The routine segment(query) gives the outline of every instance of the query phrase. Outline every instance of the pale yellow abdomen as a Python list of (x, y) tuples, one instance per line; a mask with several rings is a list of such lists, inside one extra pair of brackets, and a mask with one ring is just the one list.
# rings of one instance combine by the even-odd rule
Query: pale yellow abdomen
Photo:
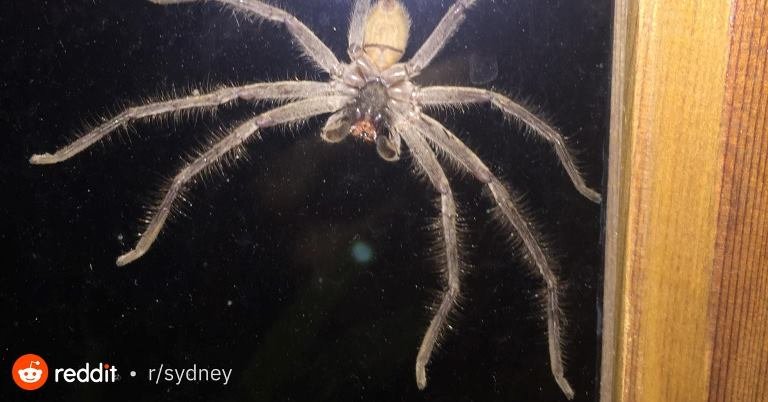
[(410, 19), (406, 9), (398, 0), (379, 0), (371, 9), (366, 19), (364, 31), (363, 49), (365, 53), (377, 67), (383, 70), (398, 62), (403, 56), (409, 36)]

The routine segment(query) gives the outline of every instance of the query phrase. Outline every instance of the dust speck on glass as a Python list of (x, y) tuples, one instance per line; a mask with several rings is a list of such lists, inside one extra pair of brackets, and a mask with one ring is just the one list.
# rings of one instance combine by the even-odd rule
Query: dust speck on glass
[[(600, 195), (603, 143), (607, 128), (608, 65), (611, 2), (457, 0), (453, 2), (378, 0), (273, 3), (254, 0), (154, 0), (145, 4), (123, 2), (68, 5), (57, 16), (88, 26), (61, 38), (76, 50), (61, 57), (81, 58), (82, 87), (65, 89), (74, 98), (87, 98), (76, 110), (105, 113), (65, 145), (48, 133), (35, 146), (54, 146), (56, 152), (32, 154), (30, 163), (70, 166), (48, 183), (73, 182), (46, 197), (78, 198), (78, 185), (96, 189), (82, 205), (68, 207), (81, 218), (91, 213), (108, 218), (89, 227), (72, 218), (68, 226), (79, 233), (43, 259), (50, 266), (61, 253), (96, 267), (88, 272), (89, 298), (76, 304), (127, 312), (131, 319), (109, 323), (105, 314), (83, 312), (75, 336), (136, 367), (162, 360), (180, 367), (185, 362), (232, 367), (236, 377), (228, 386), (196, 385), (163, 391), (171, 399), (190, 394), (206, 400), (595, 400), (599, 369)], [(150, 398), (154, 388), (138, 382), (126, 395)], [(140, 225), (135, 222), (152, 188), (160, 189)], [(116, 271), (105, 256), (118, 249), (129, 250), (118, 257)], [(90, 326), (100, 326), (99, 334), (82, 334)], [(102, 104), (124, 104), (108, 113)], [(46, 170), (34, 185), (45, 186)]]

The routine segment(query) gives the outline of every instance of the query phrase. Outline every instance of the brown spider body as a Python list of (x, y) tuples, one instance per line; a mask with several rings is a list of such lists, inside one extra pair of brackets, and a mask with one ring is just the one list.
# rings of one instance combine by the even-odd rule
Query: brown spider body
[[(329, 76), (327, 81), (288, 81), (255, 83), (242, 86), (224, 87), (208, 93), (195, 93), (186, 97), (128, 108), (54, 153), (35, 154), (29, 159), (32, 164), (53, 164), (69, 159), (130, 122), (179, 111), (219, 106), (240, 99), (251, 101), (274, 100), (286, 103), (245, 120), (190, 161), (172, 178), (134, 248), (117, 258), (117, 265), (122, 266), (137, 260), (147, 252), (159, 234), (182, 191), (194, 178), (234, 153), (243, 151), (243, 146), (269, 128), (300, 121), (319, 115), (329, 115), (319, 136), (328, 143), (336, 143), (350, 136), (376, 145), (377, 153), (387, 161), (399, 161), (401, 145), (408, 148), (413, 164), (437, 193), (440, 212), (436, 224), (440, 237), (444, 286), (416, 357), (415, 374), (417, 386), (422, 390), (427, 384), (427, 367), (438, 339), (448, 325), (448, 319), (461, 295), (462, 271), (458, 224), (458, 210), (449, 180), (437, 155), (454, 162), (485, 186), (510, 237), (519, 239), (521, 249), (543, 280), (550, 369), (565, 396), (573, 399), (574, 392), (566, 378), (562, 355), (562, 313), (559, 306), (559, 285), (554, 260), (541, 245), (538, 234), (516, 199), (485, 163), (450, 130), (428, 114), (429, 108), (486, 103), (498, 109), (506, 116), (519, 121), (552, 145), (558, 158), (578, 191), (593, 202), (600, 202), (601, 195), (587, 186), (562, 135), (540, 118), (506, 96), (487, 89), (455, 86), (417, 86), (411, 81), (428, 66), (459, 28), (467, 11), (478, 0), (456, 0), (427, 39), (408, 61), (400, 62), (409, 37), (410, 19), (400, 0), (356, 0), (348, 34), (348, 63), (341, 61), (307, 26), (285, 11), (258, 0), (215, 0), (244, 12), (285, 26), (310, 60)], [(204, 0), (149, 0), (160, 5)]]
[(410, 20), (407, 10), (398, 0), (380, 0), (373, 6), (366, 17), (363, 41), (363, 51), (379, 69), (384, 70), (396, 63), (402, 58), (408, 41), (410, 26)]

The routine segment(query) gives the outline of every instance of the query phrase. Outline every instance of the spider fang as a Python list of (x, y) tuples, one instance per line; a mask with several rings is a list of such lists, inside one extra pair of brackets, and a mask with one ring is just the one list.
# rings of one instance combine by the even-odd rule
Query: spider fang
[(374, 123), (370, 117), (366, 116), (356, 121), (351, 127), (350, 130), (350, 134), (363, 140), (367, 142), (375, 142), (377, 138), (377, 132), (376, 127)]

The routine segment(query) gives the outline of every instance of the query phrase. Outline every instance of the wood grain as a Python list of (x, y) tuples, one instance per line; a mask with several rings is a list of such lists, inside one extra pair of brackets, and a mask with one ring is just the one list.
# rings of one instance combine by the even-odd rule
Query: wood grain
[(622, 184), (624, 167), (628, 165), (625, 141), (629, 119), (629, 110), (626, 102), (627, 94), (631, 92), (634, 81), (630, 79), (631, 69), (630, 58), (633, 54), (634, 41), (628, 40), (630, 32), (635, 32), (636, 10), (631, 9), (633, 2), (629, 0), (616, 0), (614, 12), (611, 101), (608, 183), (605, 193), (606, 211), (603, 306), (600, 401), (612, 401), (616, 388), (617, 367), (620, 365), (619, 340), (620, 311), (623, 287), (621, 272), (625, 258), (623, 245), (625, 241), (625, 231), (620, 229), (626, 227), (626, 203), (622, 203), (627, 187)]
[(606, 240), (605, 333), (601, 394), (602, 401), (768, 401), (768, 341), (768, 86), (765, 73), (768, 56), (767, 0), (708, 0), (672, 2), (657, 0), (616, 0), (614, 70)]
[(768, 168), (768, 78), (765, 71), (768, 58), (768, 0), (742, 0), (735, 4), (726, 86), (726, 102), (722, 117), (722, 134), (725, 140), (723, 174), (720, 190), (720, 207), (717, 225), (716, 249), (712, 282), (711, 322), (713, 333), (713, 348), (709, 401), (768, 401), (768, 388), (765, 383), (768, 372)]
[(638, 30), (635, 69), (635, 90), (630, 101), (633, 109), (631, 121), (628, 212), (627, 221), (624, 306), (623, 345), (622, 401), (702, 401), (706, 392), (707, 375), (702, 368), (708, 366), (708, 330), (706, 309), (715, 241), (715, 223), (718, 199), (713, 190), (720, 181), (719, 158), (719, 119), (724, 96), (723, 83), (725, 75), (728, 3), (717, 0), (698, 2), (642, 2), (638, 10)]

